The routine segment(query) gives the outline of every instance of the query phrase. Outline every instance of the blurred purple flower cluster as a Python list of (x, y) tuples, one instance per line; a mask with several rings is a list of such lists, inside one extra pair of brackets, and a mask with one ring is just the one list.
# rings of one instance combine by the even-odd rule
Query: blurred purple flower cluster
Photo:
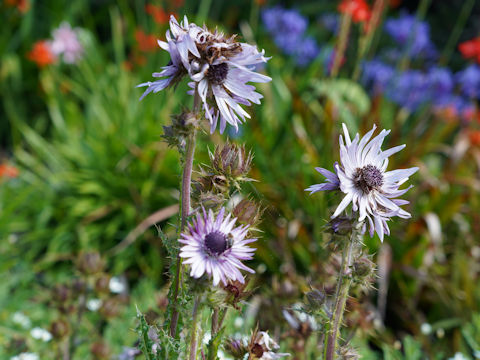
[(295, 9), (286, 9), (276, 5), (275, 7), (267, 8), (262, 12), (262, 20), (265, 27), (272, 37), (275, 43), (284, 53), (293, 57), (298, 66), (305, 66), (311, 63), (320, 53), (320, 49), (314, 38), (305, 34), (308, 24), (308, 20), (304, 17)]
[[(382, 51), (378, 57), (363, 63), (362, 84), (375, 96), (382, 94), (390, 101), (413, 112), (428, 104), (433, 104), (435, 110), (452, 110), (455, 115), (467, 120), (474, 110), (474, 102), (480, 98), (480, 67), (476, 65), (471, 65), (454, 74), (449, 68), (434, 65), (431, 60), (435, 59), (437, 51), (430, 38), (430, 29), (428, 23), (417, 20), (413, 15), (404, 13), (397, 19), (388, 19), (385, 24), (385, 30), (398, 46), (397, 48), (389, 48)], [(396, 67), (396, 62), (405, 54), (416, 64), (421, 64), (418, 68), (402, 70)]]

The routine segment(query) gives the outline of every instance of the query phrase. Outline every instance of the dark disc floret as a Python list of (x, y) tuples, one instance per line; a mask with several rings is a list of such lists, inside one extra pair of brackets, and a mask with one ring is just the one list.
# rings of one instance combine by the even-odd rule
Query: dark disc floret
[(226, 63), (221, 63), (217, 65), (210, 65), (206, 74), (206, 77), (211, 84), (219, 85), (223, 84), (227, 77), (228, 71), (228, 64)]
[(204, 242), (207, 249), (211, 254), (215, 255), (219, 255), (223, 253), (228, 247), (227, 236), (221, 232), (217, 231), (215, 231), (206, 235), (205, 238)]
[(363, 192), (368, 194), (371, 190), (378, 189), (383, 185), (383, 177), (382, 173), (378, 168), (373, 165), (368, 164), (362, 168), (357, 168), (354, 174), (354, 180), (355, 186), (363, 191)]

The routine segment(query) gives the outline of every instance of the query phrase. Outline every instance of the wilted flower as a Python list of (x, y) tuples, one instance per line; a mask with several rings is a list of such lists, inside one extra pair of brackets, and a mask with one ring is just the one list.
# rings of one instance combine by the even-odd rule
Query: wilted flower
[(251, 338), (249, 345), (249, 352), (252, 357), (250, 359), (261, 360), (271, 360), (278, 359), (284, 357), (291, 355), (287, 353), (275, 353), (275, 351), (279, 349), (279, 345), (269, 336), (267, 332), (255, 330)]
[(212, 209), (207, 212), (203, 209), (203, 213), (199, 212), (191, 225), (189, 225), (189, 232), (181, 235), (180, 243), (184, 244), (180, 251), (180, 257), (184, 258), (184, 264), (190, 264), (191, 268), (190, 275), (195, 278), (199, 278), (205, 273), (213, 277), (213, 284), (216, 285), (221, 281), (226, 286), (229, 280), (237, 280), (243, 284), (244, 278), (239, 270), (240, 269), (253, 273), (255, 272), (243, 264), (241, 260), (249, 260), (253, 258), (253, 252), (256, 250), (245, 245), (257, 240), (254, 238), (245, 238), (248, 232), (249, 227), (244, 225), (234, 228), (237, 219), (232, 219), (230, 214), (225, 217), (225, 210), (223, 207), (215, 219)]
[(27, 58), (32, 61), (36, 63), (40, 67), (44, 67), (48, 65), (52, 64), (56, 62), (56, 57), (52, 50), (52, 46), (50, 42), (45, 40), (37, 41), (34, 45), (32, 50), (28, 53)]
[(407, 181), (410, 176), (417, 171), (417, 167), (390, 171), (386, 171), (388, 163), (388, 157), (403, 149), (405, 145), (396, 146), (385, 151), (380, 150), (385, 137), (389, 134), (389, 130), (382, 130), (379, 135), (371, 139), (376, 126), (361, 139), (358, 132), (352, 142), (345, 124), (343, 124), (345, 143), (341, 134), (339, 140), (341, 165), (334, 163), (336, 174), (324, 169), (318, 169), (327, 179), (327, 183), (305, 189), (312, 192), (323, 190), (332, 190), (337, 187), (346, 194), (331, 218), (339, 216), (351, 202), (354, 211), (359, 213), (358, 222), (367, 219), (370, 226), (370, 236), (376, 231), (382, 241), (385, 233), (389, 234), (387, 222), (391, 217), (396, 216), (408, 219), (411, 215), (399, 207), (409, 202), (395, 198), (407, 192), (412, 186), (399, 190), (400, 186)]
[(271, 78), (253, 71), (256, 65), (266, 62), (268, 59), (264, 57), (264, 52), (259, 52), (256, 47), (236, 41), (235, 36), (228, 37), (217, 31), (213, 32), (189, 22), (187, 18), (179, 24), (173, 15), (170, 20), (170, 31), (167, 31), (167, 42), (159, 41), (160, 47), (170, 53), (172, 61), (159, 72), (152, 75), (162, 79), (152, 82), (148, 82), (138, 85), (148, 87), (140, 99), (152, 92), (158, 92), (179, 81), (188, 74), (192, 82), (188, 84), (194, 89), (188, 93), (198, 93), (203, 105), (203, 109), (211, 125), (211, 133), (215, 129), (220, 118), (220, 130), (222, 134), (228, 122), (238, 130), (238, 124), (251, 116), (239, 105), (249, 105), (253, 102), (259, 104), (262, 97), (249, 82), (269, 82)]

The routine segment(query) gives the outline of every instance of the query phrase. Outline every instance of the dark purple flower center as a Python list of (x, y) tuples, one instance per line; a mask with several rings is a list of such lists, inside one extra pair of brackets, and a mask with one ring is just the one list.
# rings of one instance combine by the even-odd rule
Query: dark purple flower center
[(357, 168), (354, 174), (354, 183), (357, 188), (362, 190), (363, 192), (368, 194), (372, 190), (380, 188), (383, 184), (383, 176), (381, 171), (376, 167), (372, 165), (367, 165), (362, 168)]
[(207, 80), (212, 84), (219, 85), (223, 84), (223, 83), (227, 77), (228, 71), (228, 64), (226, 63), (221, 63), (221, 64), (209, 66), (206, 76)]
[(206, 235), (205, 238), (204, 242), (207, 249), (211, 254), (215, 255), (219, 255), (223, 253), (228, 248), (227, 237), (226, 235), (221, 232), (217, 231), (215, 231)]

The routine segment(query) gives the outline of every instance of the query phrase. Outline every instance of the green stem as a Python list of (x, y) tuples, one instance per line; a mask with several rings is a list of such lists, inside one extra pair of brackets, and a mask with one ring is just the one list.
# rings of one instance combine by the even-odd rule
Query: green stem
[(338, 45), (335, 54), (334, 61), (331, 72), (331, 77), (334, 78), (337, 76), (346, 48), (348, 41), (348, 37), (350, 29), (351, 23), (351, 17), (349, 14), (345, 14), (342, 18), (341, 26), (338, 41)]
[(456, 44), (460, 37), (461, 33), (472, 10), (476, 0), (466, 0), (463, 4), (462, 8), (456, 22), (453, 30), (449, 38), (440, 58), (440, 65), (447, 65), (450, 59)]
[(344, 248), (342, 254), (342, 261), (337, 286), (335, 298), (335, 305), (331, 317), (329, 330), (325, 340), (325, 360), (331, 360), (335, 359), (338, 340), (342, 323), (345, 306), (348, 296), (349, 290), (352, 280), (351, 274), (348, 273), (353, 263), (353, 254), (356, 241), (355, 236), (356, 230), (352, 230), (352, 232), (349, 243)]
[[(194, 130), (187, 138), (186, 150), (182, 180), (181, 197), (181, 220), (180, 233), (184, 230), (190, 210), (190, 201), (191, 179), (196, 140), (196, 131)], [(172, 286), (174, 287), (173, 300), (173, 307), (170, 325), (170, 336), (175, 337), (176, 336), (179, 314), (177, 301), (181, 279), (182, 262), (180, 256), (177, 256), (175, 277)], [(200, 97), (197, 91), (195, 91), (194, 102), (194, 113), (198, 114), (200, 106)]]
[(190, 343), (189, 358), (190, 360), (194, 360), (196, 359), (197, 347), (197, 326), (198, 310), (199, 302), (199, 298), (198, 294), (196, 298), (195, 298), (192, 315), (192, 319), (190, 337)]

